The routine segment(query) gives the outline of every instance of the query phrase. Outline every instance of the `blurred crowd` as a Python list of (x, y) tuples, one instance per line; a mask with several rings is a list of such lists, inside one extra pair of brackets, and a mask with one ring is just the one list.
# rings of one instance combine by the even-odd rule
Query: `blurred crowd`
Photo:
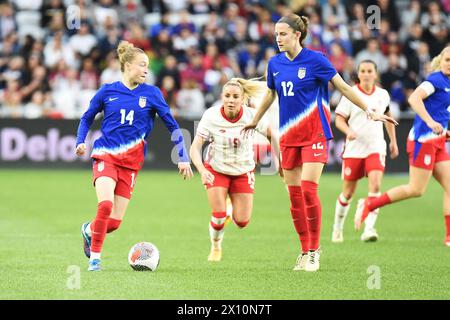
[[(0, 118), (54, 118), (78, 119), (89, 105), (89, 101), (101, 84), (122, 80), (115, 50), (120, 40), (124, 39), (145, 50), (150, 58), (149, 83), (159, 86), (175, 116), (198, 120), (204, 111), (219, 99), (222, 85), (232, 77), (257, 78), (264, 75), (268, 59), (278, 52), (274, 35), (274, 24), (280, 17), (292, 12), (310, 17), (309, 33), (305, 43), (306, 47), (325, 53), (345, 80), (351, 83), (355, 80), (355, 66), (364, 59), (373, 59), (378, 66), (380, 85), (390, 92), (392, 102), (391, 109), (399, 116), (408, 113), (407, 97), (429, 72), (429, 62), (450, 40), (450, 0), (419, 1), (415, 0), (277, 0), (175, 0), (11, 0), (0, 2)], [(330, 106), (335, 107), (340, 97), (332, 90)], [(373, 14), (376, 10), (381, 11), (379, 22)]]

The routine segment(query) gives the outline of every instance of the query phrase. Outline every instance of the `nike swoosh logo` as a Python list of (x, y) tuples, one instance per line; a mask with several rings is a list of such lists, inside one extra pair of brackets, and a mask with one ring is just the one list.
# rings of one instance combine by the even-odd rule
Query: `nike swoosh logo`
[(280, 73), (278, 72), (274, 73), (273, 74), (274, 77)]
[(119, 98), (117, 97), (115, 98), (109, 98), (109, 101), (113, 101)]
[(321, 155), (323, 153), (317, 153), (319, 154), (314, 153), (315, 158), (316, 157)]

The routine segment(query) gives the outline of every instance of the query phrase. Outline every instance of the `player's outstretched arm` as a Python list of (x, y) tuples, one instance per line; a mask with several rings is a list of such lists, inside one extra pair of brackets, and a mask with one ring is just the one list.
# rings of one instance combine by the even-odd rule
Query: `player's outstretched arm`
[[(399, 153), (396, 136), (396, 132), (395, 125), (389, 122), (385, 122), (384, 124), (389, 137), (390, 143), (389, 142), (390, 158), (394, 159), (398, 157)], [(389, 110), (386, 114), (387, 115), (391, 117), (393, 116)]]
[(187, 150), (185, 144), (183, 136), (178, 124), (170, 112), (169, 112), (160, 117), (164, 123), (166, 127), (169, 131), (171, 135), (171, 139), (172, 143), (176, 146), (178, 153), (179, 158), (178, 165), (179, 172), (183, 179), (190, 179), (193, 175)]
[(423, 101), (425, 99), (428, 97), (428, 93), (422, 88), (418, 87), (410, 96), (408, 99), (408, 103), (412, 106), (411, 107), (435, 134), (442, 134), (443, 130), (444, 130), (441, 124), (433, 120), (433, 119), (427, 111)]
[(261, 104), (257, 109), (257, 111), (251, 123), (247, 124), (242, 130), (242, 132), (245, 138), (247, 136), (249, 131), (255, 129), (258, 124), (258, 123), (274, 101), (276, 96), (276, 91), (271, 89), (267, 89), (266, 93), (263, 99)]
[(266, 136), (270, 143), (271, 147), (275, 154), (278, 165), (278, 172), (281, 177), (285, 177), (282, 169), (281, 166), (280, 152), (279, 141), (278, 135), (269, 127), (267, 130), (267, 136)]
[(336, 74), (331, 80), (334, 86), (347, 98), (358, 107), (366, 112), (369, 119), (376, 121), (384, 121), (382, 122), (388, 121), (396, 125), (398, 125), (396, 120), (386, 115), (380, 115), (375, 112), (371, 111), (365, 103), (352, 89), (342, 78), (339, 74)]
[(203, 164), (202, 157), (202, 147), (205, 142), (205, 140), (199, 136), (197, 135), (196, 135), (190, 149), (190, 156), (193, 163), (197, 170), (201, 176), (202, 182), (204, 185), (208, 184), (212, 184), (214, 180), (214, 175), (205, 168)]

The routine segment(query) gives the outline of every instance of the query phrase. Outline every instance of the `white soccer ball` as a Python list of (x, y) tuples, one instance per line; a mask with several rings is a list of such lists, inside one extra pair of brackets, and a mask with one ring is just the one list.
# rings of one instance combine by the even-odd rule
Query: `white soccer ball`
[(158, 248), (154, 244), (147, 242), (141, 242), (134, 245), (130, 250), (128, 256), (128, 261), (130, 265), (134, 270), (139, 271), (155, 271), (159, 265), (160, 257)]

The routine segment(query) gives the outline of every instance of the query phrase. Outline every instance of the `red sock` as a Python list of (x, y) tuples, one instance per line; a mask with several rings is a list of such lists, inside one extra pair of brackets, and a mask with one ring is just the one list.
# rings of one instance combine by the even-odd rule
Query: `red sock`
[(450, 215), (445, 215), (444, 218), (445, 216), (446, 232), (446, 236), (450, 236)]
[(107, 233), (110, 233), (116, 230), (120, 227), (122, 220), (112, 219), (114, 218), (109, 218), (107, 222)]
[[(114, 218), (109, 218), (107, 224), (107, 233), (110, 233), (118, 229), (120, 226), (122, 222), (122, 220), (112, 219)], [(94, 230), (95, 220), (91, 222), (90, 227), (91, 230)]]
[(388, 192), (384, 192), (380, 197), (369, 198), (368, 205), (370, 212), (376, 209), (391, 203), (392, 202), (387, 193)]
[(306, 214), (304, 205), (302, 189), (300, 186), (288, 186), (289, 193), (291, 205), (290, 209), (293, 222), (295, 228), (300, 240), (301, 244), (302, 252), (306, 253), (309, 249), (309, 235), (306, 218)]
[(301, 181), (306, 211), (306, 216), (308, 229), (310, 237), (310, 246), (309, 250), (317, 250), (319, 247), (320, 238), (321, 220), (322, 216), (320, 200), (318, 196), (318, 184), (310, 181)]
[(103, 245), (104, 240), (106, 235), (108, 219), (111, 213), (113, 204), (111, 201), (103, 201), (98, 203), (98, 207), (97, 214), (95, 220), (94, 227), (92, 230), (92, 235), (91, 252), (100, 253)]
[(219, 231), (223, 229), (225, 225), (226, 216), (226, 212), (212, 212), (211, 222), (210, 223), (213, 229), (214, 229), (217, 231)]

